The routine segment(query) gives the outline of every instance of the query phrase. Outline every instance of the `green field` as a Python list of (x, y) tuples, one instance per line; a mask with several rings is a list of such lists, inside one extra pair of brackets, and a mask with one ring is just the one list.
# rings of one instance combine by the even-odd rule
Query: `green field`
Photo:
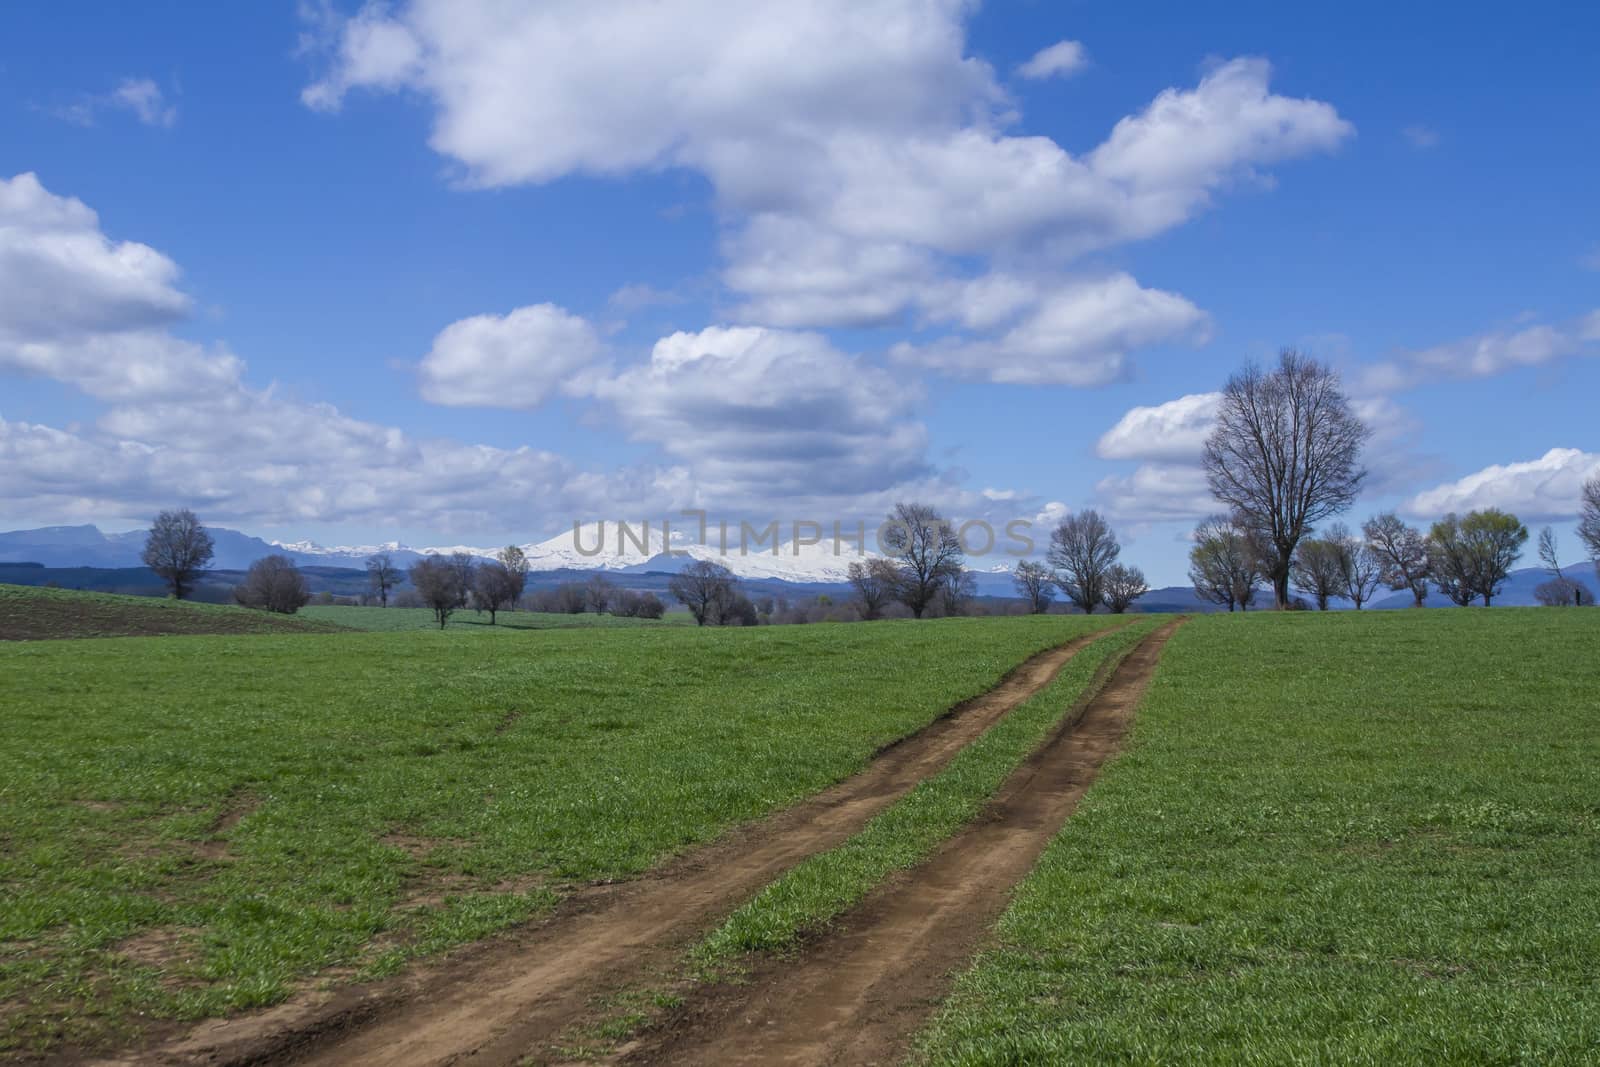
[[(446, 625), (446, 630), (470, 629), (475, 631), (569, 629), (679, 625), (693, 622), (687, 612), (670, 612), (660, 620), (624, 617), (592, 613), (566, 614), (513, 611), (500, 611), (493, 625), (488, 614), (464, 609), (453, 614)], [(298, 617), (365, 631), (439, 630), (437, 621), (430, 608), (388, 608), (308, 605), (300, 610)]]
[(546, 908), (574, 883), (635, 875), (668, 853), (816, 791), (861, 766), (876, 749), (991, 685), (1022, 658), (1114, 619), (1056, 617), (716, 630), (662, 624), (601, 630), (515, 631), (485, 642), (476, 630), (24, 642), (0, 646), (0, 676), (5, 678), (7, 744), (0, 754), (0, 1007), (0, 1049), (94, 1044), (125, 1039), (141, 1018), (196, 1017), (282, 998), (303, 976), (335, 966), (347, 974), (380, 975), (410, 956), (474, 938)]
[(1203, 617), (1173, 637), (1135, 726), (1132, 748), (1109, 768), (1022, 890), (1000, 928), (1000, 945), (980, 959), (921, 1047), (932, 1063), (1595, 1063), (1600, 1055), (1600, 612), (1496, 609)]
[(304, 633), (332, 631), (336, 628), (330, 621), (270, 614), (234, 606), (0, 584), (0, 641), (181, 634)]

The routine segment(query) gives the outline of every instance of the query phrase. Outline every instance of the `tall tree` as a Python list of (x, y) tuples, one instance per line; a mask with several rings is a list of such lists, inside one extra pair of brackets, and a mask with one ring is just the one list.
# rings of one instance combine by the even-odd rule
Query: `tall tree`
[(1382, 560), (1364, 540), (1351, 536), (1341, 523), (1339, 535), (1345, 543), (1344, 562), (1345, 567), (1343, 595), (1352, 601), (1356, 610), (1360, 611), (1371, 598), (1382, 583)]
[(1139, 568), (1116, 563), (1109, 567), (1105, 576), (1103, 598), (1109, 612), (1113, 614), (1121, 614), (1126, 612), (1138, 598), (1148, 592), (1148, 586), (1144, 576)]
[(897, 561), (900, 574), (897, 586), (897, 597), (911, 610), (914, 617), (920, 619), (940, 592), (950, 574), (962, 567), (964, 555), (959, 539), (951, 525), (931, 506), (914, 503), (899, 503), (888, 517), (881, 534), (883, 549)]
[(1226, 606), (1230, 612), (1247, 610), (1253, 602), (1261, 575), (1255, 552), (1245, 534), (1237, 529), (1226, 516), (1212, 516), (1202, 521), (1192, 534), (1194, 545), (1190, 551), (1189, 576), (1197, 596), (1202, 600)]
[(1600, 574), (1600, 473), (1586, 481), (1583, 487), (1579, 522), (1577, 530), (1579, 537), (1583, 541), (1596, 568), (1597, 574)]
[(870, 621), (881, 618), (884, 606), (894, 598), (899, 579), (899, 571), (891, 560), (875, 557), (864, 562), (852, 560), (847, 569), (848, 580), (854, 591), (857, 608), (863, 620)]
[(477, 557), (470, 553), (462, 551), (455, 551), (447, 558), (447, 562), (455, 571), (458, 596), (457, 608), (466, 607), (471, 592), (475, 586), (475, 572), (478, 562)]
[(408, 579), (425, 605), (432, 609), (440, 629), (444, 629), (450, 616), (465, 600), (466, 593), (461, 589), (462, 571), (452, 560), (434, 553), (416, 560), (408, 569)]
[(704, 560), (693, 560), (669, 580), (668, 589), (673, 596), (686, 606), (699, 626), (720, 624), (725, 610), (733, 603), (736, 593), (736, 579), (730, 570), (723, 565)]
[(1538, 554), (1541, 562), (1551, 574), (1554, 580), (1559, 581), (1565, 577), (1559, 559), (1558, 543), (1553, 528), (1547, 525), (1541, 530), (1538, 541)]
[(616, 595), (617, 587), (611, 580), (600, 574), (593, 574), (586, 583), (586, 595), (589, 608), (596, 614), (604, 614)]
[(514, 607), (521, 599), (525, 590), (530, 566), (524, 551), (516, 545), (508, 545), (497, 554), (497, 560), (506, 571), (511, 595), (507, 607)]
[(1027, 602), (1031, 614), (1047, 614), (1054, 597), (1054, 582), (1050, 569), (1043, 564), (1028, 559), (1018, 563), (1014, 571), (1014, 583), (1019, 595)]
[(1491, 606), (1493, 597), (1499, 594), (1507, 576), (1521, 554), (1522, 547), (1529, 538), (1529, 531), (1514, 515), (1494, 508), (1471, 512), (1462, 520), (1462, 534), (1474, 562), (1472, 570), (1475, 590), (1483, 597), (1485, 606)]
[(496, 625), (498, 612), (516, 601), (519, 596), (518, 582), (510, 570), (497, 559), (477, 566), (473, 572), (473, 586), (472, 593), (475, 606), (480, 610), (488, 611), (491, 617), (491, 625)]
[(1386, 512), (1369, 519), (1362, 527), (1368, 548), (1378, 563), (1380, 580), (1392, 590), (1408, 589), (1414, 597), (1414, 606), (1423, 607), (1432, 575), (1426, 540), (1420, 531), (1407, 525), (1393, 512)]
[(1347, 547), (1335, 538), (1308, 537), (1302, 540), (1297, 548), (1293, 562), (1291, 576), (1294, 589), (1313, 597), (1319, 611), (1328, 611), (1330, 598), (1343, 594), (1347, 567)]
[(957, 567), (948, 571), (939, 592), (940, 606), (944, 617), (954, 617), (965, 613), (976, 594), (976, 579), (971, 571), (963, 567)]
[(190, 509), (162, 510), (151, 527), (141, 556), (143, 563), (166, 582), (173, 597), (182, 600), (191, 592), (196, 581), (213, 559), (214, 545), (212, 538)]
[(1296, 548), (1317, 522), (1345, 510), (1355, 500), (1366, 474), (1359, 457), (1369, 431), (1352, 410), (1335, 371), (1292, 349), (1282, 350), (1277, 367), (1268, 372), (1253, 363), (1229, 379), (1224, 388), (1214, 428), (1205, 445), (1203, 459), (1210, 490), (1261, 547), (1278, 609), (1289, 606), (1290, 576)]
[(389, 592), (401, 582), (401, 572), (388, 552), (380, 552), (368, 558), (366, 562), (370, 589), (380, 597), (380, 605), (386, 608)]
[(1460, 519), (1453, 511), (1431, 525), (1427, 541), (1427, 550), (1433, 580), (1439, 592), (1458, 606), (1469, 606), (1478, 596), (1473, 579), (1473, 562), (1462, 534)]
[(1056, 571), (1054, 581), (1071, 602), (1086, 614), (1091, 614), (1103, 600), (1106, 574), (1120, 553), (1120, 547), (1111, 528), (1096, 510), (1089, 509), (1067, 517), (1052, 533), (1047, 558)]

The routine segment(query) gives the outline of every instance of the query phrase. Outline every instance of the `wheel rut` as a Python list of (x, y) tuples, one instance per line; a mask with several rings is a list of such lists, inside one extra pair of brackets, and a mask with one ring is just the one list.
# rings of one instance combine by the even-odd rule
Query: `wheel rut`
[(637, 880), (576, 892), (548, 918), (418, 967), (401, 979), (293, 998), (271, 1009), (201, 1025), (167, 1044), (101, 1062), (107, 1064), (323, 1064), (407, 1067), (456, 1063), (511, 1064), (555, 1039), (598, 996), (626, 986), (633, 977), (671, 966), (694, 939), (795, 863), (838, 845), (1048, 683), (1083, 646), (1112, 632), (1108, 629), (1088, 634), (1027, 659), (987, 692), (957, 705), (935, 722), (882, 750), (863, 771), (800, 803), (694, 849)]
[(617, 1062), (628, 1064), (874, 1064), (899, 1062), (910, 1041), (948, 991), (954, 972), (967, 963), (984, 941), (1019, 883), (1068, 819), (1106, 761), (1118, 751), (1169, 636), (1183, 619), (1161, 628), (1134, 648), (1112, 672), (1101, 689), (1004, 783), (985, 815), (955, 836), (922, 865), (879, 887), (856, 909), (794, 959), (763, 960), (742, 984), (717, 984), (692, 997), (675, 1016), (634, 1044)]

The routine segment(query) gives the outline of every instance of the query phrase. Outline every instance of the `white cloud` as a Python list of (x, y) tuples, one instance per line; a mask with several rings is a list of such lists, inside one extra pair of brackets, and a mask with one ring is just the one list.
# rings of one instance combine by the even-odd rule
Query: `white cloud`
[(1063, 40), (1040, 51), (1018, 68), (1017, 73), (1023, 78), (1034, 80), (1068, 76), (1078, 72), (1088, 65), (1087, 51), (1081, 43), (1071, 40)]
[(63, 380), (99, 397), (167, 396), (207, 390), (235, 381), (243, 366), (233, 355), (176, 338), (163, 329), (188, 313), (192, 301), (176, 287), (178, 266), (147, 244), (111, 241), (101, 231), (96, 213), (77, 199), (54, 195), (30, 172), (8, 180), (0, 177), (0, 370)]
[(177, 108), (166, 101), (162, 90), (151, 78), (125, 79), (110, 95), (108, 103), (132, 112), (141, 123), (152, 126), (169, 127), (175, 124), (177, 117)]
[(1379, 392), (1398, 390), (1437, 381), (1483, 378), (1523, 367), (1541, 366), (1565, 358), (1582, 355), (1600, 355), (1600, 309), (1562, 325), (1536, 324), (1517, 329), (1493, 331), (1401, 355), (1396, 359), (1372, 365), (1362, 373), (1359, 384), (1364, 391)]
[(441, 331), (418, 369), (423, 399), (442, 405), (523, 408), (538, 407), (555, 388), (571, 384), (577, 374), (593, 365), (605, 348), (590, 323), (550, 303), (520, 308), (504, 316), (485, 314), (459, 320)]
[(1402, 134), (1413, 147), (1422, 150), (1434, 148), (1440, 143), (1441, 138), (1438, 131), (1428, 126), (1421, 124), (1413, 124), (1402, 128)]
[(1153, 460), (1183, 463), (1199, 463), (1204, 443), (1213, 428), (1222, 393), (1189, 394), (1156, 406), (1135, 406), (1098, 440), (1096, 452), (1101, 458), (1123, 460)]
[(1178, 521), (1195, 521), (1217, 510), (1217, 504), (1209, 490), (1203, 470), (1197, 464), (1152, 462), (1142, 464), (1129, 474), (1108, 476), (1097, 483), (1095, 491), (1107, 514), (1114, 519), (1141, 522)]
[(595, 394), (615, 406), (627, 431), (636, 439), (651, 442), (693, 471), (699, 487), (713, 499), (747, 505), (756, 500), (792, 502), (875, 494), (933, 474), (925, 459), (926, 429), (912, 418), (920, 392), (912, 385), (841, 353), (820, 335), (756, 327), (712, 327), (695, 333), (679, 332), (657, 341), (648, 363), (596, 384)]
[(935, 369), (954, 376), (983, 378), (1006, 383), (1095, 386), (1125, 378), (1128, 354), (1134, 349), (1160, 343), (1203, 341), (1208, 333), (1208, 316), (1182, 297), (1165, 291), (1142, 288), (1130, 275), (1118, 274), (1090, 282), (1066, 283), (1041, 296), (1019, 321), (995, 337), (979, 339), (949, 338), (922, 345), (899, 343), (891, 349), (891, 357), (899, 362)]
[[(1120, 121), (1102, 146), (1078, 159), (1046, 137), (1007, 135), (1012, 106), (988, 65), (965, 55), (966, 0), (823, 0), (799, 5), (771, 0), (731, 6), (711, 0), (523, 5), (416, 0), (393, 11), (370, 6), (326, 40), (329, 68), (304, 94), (310, 105), (330, 110), (355, 91), (415, 91), (434, 106), (433, 148), (460, 164), (466, 184), (497, 186), (549, 181), (570, 174), (622, 174), (683, 166), (710, 179), (723, 229), (724, 283), (744, 298), (737, 319), (789, 327), (878, 325), (929, 315), (952, 284), (984, 275), (982, 260), (1022, 252), (1044, 257), (1046, 277), (1087, 251), (1151, 236), (1191, 218), (1220, 189), (1270, 163), (1337, 147), (1353, 130), (1329, 104), (1271, 94), (1265, 61), (1244, 58), (1220, 65), (1192, 89), (1164, 91), (1145, 111)], [(1064, 42), (1035, 60), (1060, 72), (1069, 55)], [(1024, 334), (994, 341), (999, 349), (1022, 354), (1031, 339)], [(1015, 380), (1066, 380), (1048, 371), (1014, 375)], [(952, 359), (962, 374), (981, 369), (981, 360)]]
[(1413, 495), (1406, 503), (1407, 513), (1422, 517), (1436, 517), (1445, 513), (1493, 507), (1513, 512), (1526, 522), (1570, 519), (1578, 515), (1583, 481), (1600, 474), (1600, 453), (1585, 452), (1575, 448), (1552, 448), (1538, 459), (1485, 467), (1477, 472)]

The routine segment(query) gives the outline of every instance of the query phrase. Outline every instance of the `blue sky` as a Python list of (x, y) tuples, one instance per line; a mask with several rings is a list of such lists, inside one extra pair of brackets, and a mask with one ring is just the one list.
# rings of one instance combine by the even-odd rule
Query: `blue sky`
[(340, 542), (485, 543), (545, 538), (584, 518), (662, 516), (692, 505), (732, 517), (854, 519), (915, 496), (963, 517), (1040, 519), (1099, 506), (1157, 585), (1183, 580), (1184, 531), (1208, 508), (1194, 461), (1208, 394), (1243, 362), (1294, 343), (1335, 364), (1374, 425), (1372, 490), (1349, 518), (1393, 506), (1422, 521), (1446, 509), (1498, 504), (1566, 531), (1583, 477), (1600, 469), (1594, 398), (1600, 392), (1599, 11), (1583, 5), (1227, 5), (1039, 3), (551, 4), (528, 10), (432, 1), (381, 7), (10, 5), (0, 21), (0, 527), (83, 521), (128, 528), (171, 503), (262, 535)]

